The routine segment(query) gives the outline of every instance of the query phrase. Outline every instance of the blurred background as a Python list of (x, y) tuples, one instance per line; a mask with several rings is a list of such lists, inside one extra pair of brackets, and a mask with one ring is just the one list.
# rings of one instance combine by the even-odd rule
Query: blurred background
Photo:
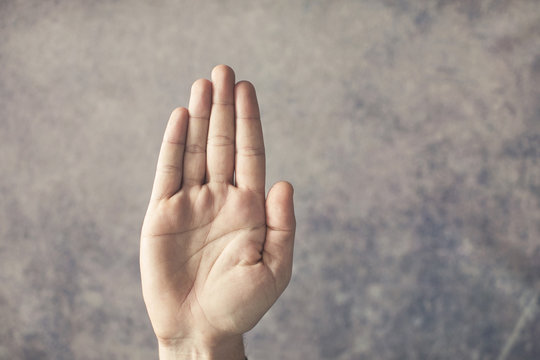
[(239, 79), (252, 80), (258, 91), (267, 148), (268, 186), (282, 178), (294, 183), (298, 227), (294, 274), (289, 288), (256, 328), (245, 336), (249, 359), (540, 359), (540, 2), (534, 0), (232, 1), (58, 1), (1, 0), (0, 15), (0, 359), (157, 359), (156, 343), (141, 296), (138, 256), (139, 231), (149, 198), (162, 133), (172, 108), (187, 104), (192, 81), (209, 75), (213, 66), (222, 63), (233, 66)]

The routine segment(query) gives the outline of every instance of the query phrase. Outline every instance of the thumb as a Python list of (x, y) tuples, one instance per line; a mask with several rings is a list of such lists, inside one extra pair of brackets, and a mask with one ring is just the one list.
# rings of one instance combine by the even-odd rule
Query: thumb
[(274, 276), (277, 290), (281, 293), (286, 287), (290, 279), (292, 271), (293, 249), (296, 224), (294, 212), (293, 195), (293, 188), (290, 183), (281, 181), (275, 184), (269, 191), (266, 201), (266, 221), (267, 229), (265, 242), (263, 252), (263, 261), (270, 269)]

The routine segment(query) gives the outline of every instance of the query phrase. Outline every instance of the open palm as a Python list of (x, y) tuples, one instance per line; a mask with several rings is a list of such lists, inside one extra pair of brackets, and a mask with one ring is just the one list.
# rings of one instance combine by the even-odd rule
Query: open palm
[(160, 341), (171, 342), (187, 339), (204, 342), (216, 342), (225, 338), (243, 334), (254, 326), (284, 290), (290, 279), (295, 225), (291, 185), (285, 182), (275, 184), (265, 199), (265, 154), (259, 113), (254, 87), (248, 82), (235, 83), (234, 72), (227, 66), (217, 66), (212, 73), (212, 82), (202, 79), (193, 83), (189, 109), (179, 108), (172, 112), (162, 143), (151, 200), (144, 222), (141, 237), (141, 269), (144, 299), (156, 334)]

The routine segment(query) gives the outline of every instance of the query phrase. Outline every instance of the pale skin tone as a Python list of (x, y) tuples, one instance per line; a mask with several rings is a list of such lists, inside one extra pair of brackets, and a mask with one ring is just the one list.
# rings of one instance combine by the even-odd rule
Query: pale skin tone
[(285, 289), (291, 277), (295, 220), (293, 206), (293, 187), (287, 182), (277, 182), (265, 196), (265, 154), (259, 110), (254, 87), (247, 81), (235, 82), (235, 74), (231, 68), (221, 65), (213, 69), (210, 80), (200, 79), (193, 84), (188, 108), (177, 108), (171, 114), (162, 142), (151, 198), (142, 229), (140, 258), (143, 294), (152, 325), (158, 340), (160, 359), (206, 359), (237, 360), (244, 359), (243, 334), (252, 329)]

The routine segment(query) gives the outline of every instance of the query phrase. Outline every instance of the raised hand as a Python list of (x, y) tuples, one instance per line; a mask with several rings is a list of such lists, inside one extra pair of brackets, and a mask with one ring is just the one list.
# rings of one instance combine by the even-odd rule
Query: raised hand
[(293, 189), (289, 183), (279, 182), (272, 187), (265, 200), (265, 153), (259, 111), (254, 87), (248, 82), (235, 83), (234, 70), (222, 65), (212, 69), (212, 82), (201, 78), (192, 85), (189, 109), (179, 108), (173, 111), (166, 129), (159, 157), (151, 198), (142, 229), (140, 260), (144, 300), (160, 346), (160, 358), (195, 358), (244, 359), (242, 335), (254, 326), (285, 289), (291, 276), (295, 222), (293, 206)]

